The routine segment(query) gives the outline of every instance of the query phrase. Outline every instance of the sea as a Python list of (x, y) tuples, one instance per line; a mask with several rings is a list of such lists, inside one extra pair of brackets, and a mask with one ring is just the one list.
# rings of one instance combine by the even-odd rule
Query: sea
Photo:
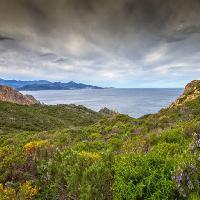
[(92, 89), (70, 90), (52, 90), (30, 91), (20, 91), (24, 94), (32, 95), (41, 102), (45, 104), (51, 105), (62, 104), (69, 104), (82, 105), (93, 110), (98, 111), (102, 108), (106, 107), (113, 110), (117, 111), (123, 114), (126, 114), (132, 117), (138, 118), (146, 114), (150, 114), (158, 112), (161, 108), (165, 108), (177, 98), (184, 90), (180, 88), (150, 88), (146, 89), (142, 88), (142, 89), (137, 88), (131, 89), (115, 89), (111, 88), (109, 89)]

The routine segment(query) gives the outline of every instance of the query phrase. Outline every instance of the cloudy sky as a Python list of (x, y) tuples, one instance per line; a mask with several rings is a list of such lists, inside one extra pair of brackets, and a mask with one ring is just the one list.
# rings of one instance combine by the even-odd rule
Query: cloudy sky
[(0, 0), (0, 77), (8, 79), (21, 79), (26, 80), (45, 79), (53, 81), (75, 81), (104, 86), (127, 87), (183, 87), (183, 85), (191, 80), (200, 78), (200, 0)]

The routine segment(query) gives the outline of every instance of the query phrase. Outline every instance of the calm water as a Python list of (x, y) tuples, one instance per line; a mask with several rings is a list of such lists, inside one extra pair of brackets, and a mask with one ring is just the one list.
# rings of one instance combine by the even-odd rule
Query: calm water
[(31, 94), (37, 99), (46, 104), (70, 104), (83, 105), (87, 107), (97, 111), (103, 107), (107, 107), (111, 109), (119, 111), (120, 113), (127, 114), (134, 117), (139, 117), (145, 114), (154, 113), (158, 111), (162, 108), (167, 106), (179, 96), (183, 91), (183, 89), (109, 89), (97, 90), (86, 89), (84, 90), (66, 90), (62, 91), (58, 90), (38, 91), (25, 91), (21, 93), (27, 94)]

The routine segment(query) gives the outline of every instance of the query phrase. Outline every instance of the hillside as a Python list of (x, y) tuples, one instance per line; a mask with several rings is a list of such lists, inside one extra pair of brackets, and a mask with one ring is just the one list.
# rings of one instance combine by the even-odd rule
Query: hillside
[(82, 106), (68, 105), (53, 105), (49, 106), (45, 105), (34, 105), (30, 106), (24, 105), (19, 105), (11, 103), (5, 102), (0, 102), (0, 133), (9, 132), (14, 130), (17, 131), (27, 130), (28, 131), (39, 131), (56, 129), (61, 128), (65, 128), (81, 126), (85, 126), (94, 123), (100, 119), (101, 119), (102, 115), (98, 113), (86, 108)]
[(185, 88), (184, 92), (175, 102), (170, 105), (170, 108), (177, 107), (177, 106), (181, 106), (186, 103), (199, 97), (200, 95), (200, 81), (196, 80), (195, 80), (191, 82), (186, 85)]
[(29, 95), (24, 95), (19, 92), (13, 88), (6, 86), (1, 86), (0, 84), (0, 101), (2, 101), (14, 103), (24, 105), (28, 105), (39, 104), (40, 102), (36, 100), (33, 96)]
[[(138, 200), (147, 199), (156, 200), (160, 199), (165, 200), (173, 199), (182, 200), (186, 199), (191, 200), (198, 200), (200, 195), (200, 96), (197, 91), (199, 87), (200, 81), (194, 81), (187, 85), (183, 94), (176, 102), (184, 96), (184, 100), (179, 103), (174, 103), (170, 106), (153, 115), (146, 115), (137, 120), (126, 115), (116, 114), (105, 117), (99, 116), (95, 118), (96, 113), (91, 113), (87, 119), (92, 119), (93, 121), (89, 123), (83, 123), (73, 124), (75, 120), (79, 120), (80, 111), (76, 110), (78, 114), (68, 118), (69, 122), (68, 127), (63, 129), (62, 125), (50, 125), (56, 123), (52, 121), (48, 123), (44, 121), (46, 128), (35, 128), (30, 132), (29, 127), (41, 126), (40, 119), (51, 118), (54, 112), (54, 117), (63, 118), (67, 112), (56, 111), (59, 107), (40, 106), (29, 106), (15, 105), (7, 103), (1, 103), (2, 108), (0, 110), (3, 115), (2, 120), (7, 116), (10, 120), (19, 113), (31, 124), (22, 128), (17, 128), (20, 132), (11, 129), (8, 135), (5, 131), (0, 140), (0, 188), (0, 199), (36, 199), (41, 200), (50, 199), (67, 200), (65, 199), (98, 200)], [(3, 127), (10, 127), (9, 120), (4, 121)], [(37, 121), (37, 115), (40, 113), (46, 114)], [(70, 108), (61, 106), (64, 110)], [(85, 110), (83, 114), (85, 120)], [(71, 123), (74, 127), (69, 127)], [(17, 107), (9, 107), (12, 105)], [(14, 109), (16, 113), (12, 113)]]
[(95, 112), (83, 106), (69, 105), (50, 105), (52, 106), (43, 105), (32, 96), (30, 95), (24, 95), (19, 92), (13, 88), (6, 86), (0, 86), (0, 133), (3, 133), (11, 131), (20, 131), (24, 130), (33, 131), (39, 131), (56, 129), (61, 128), (75, 127), (80, 126), (85, 126), (96, 122), (104, 116), (100, 113)]

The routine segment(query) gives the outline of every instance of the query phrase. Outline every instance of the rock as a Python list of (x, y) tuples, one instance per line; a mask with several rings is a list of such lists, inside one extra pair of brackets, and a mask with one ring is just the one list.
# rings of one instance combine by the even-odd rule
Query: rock
[(195, 99), (200, 96), (200, 80), (194, 80), (192, 81), (186, 85), (183, 93), (176, 101), (169, 106), (169, 108), (173, 108), (184, 105), (187, 102)]
[(24, 95), (15, 89), (11, 87), (5, 86), (1, 86), (0, 84), (0, 101), (4, 101), (14, 103), (23, 105), (27, 105), (40, 104), (40, 102), (33, 97), (34, 96), (28, 95)]
[(101, 109), (100, 108), (99, 113), (100, 113), (104, 115), (113, 115), (120, 114), (118, 112), (111, 110), (105, 107)]

